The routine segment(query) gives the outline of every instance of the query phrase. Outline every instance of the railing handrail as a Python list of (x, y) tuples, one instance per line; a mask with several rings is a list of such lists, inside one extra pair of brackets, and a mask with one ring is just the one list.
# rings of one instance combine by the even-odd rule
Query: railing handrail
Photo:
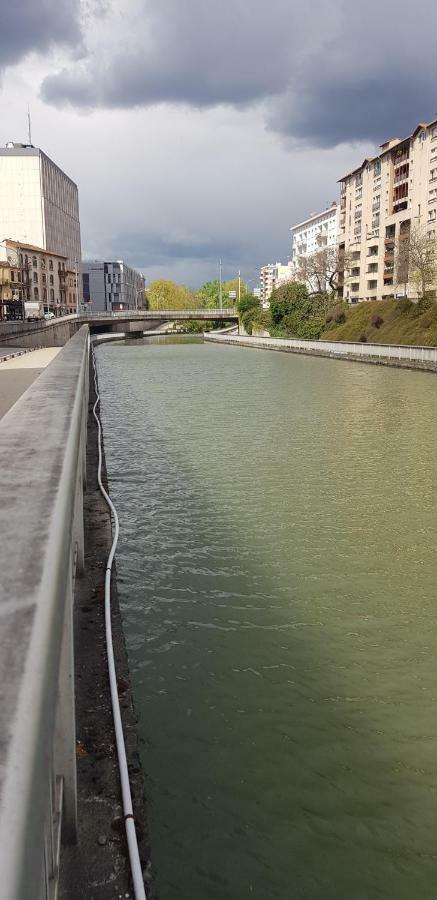
[[(437, 347), (433, 345), (424, 345), (390, 344), (371, 342), (337, 341), (321, 340), (311, 340), (287, 338), (277, 338), (259, 335), (239, 335), (234, 337), (234, 342), (252, 344), (256, 341), (262, 342), (266, 345), (295, 347), (296, 349), (323, 350), (330, 350), (338, 355), (356, 351), (357, 355), (376, 355), (389, 358), (407, 358), (413, 360), (423, 359), (428, 354), (428, 361), (437, 362)], [(227, 338), (219, 333), (210, 332), (206, 335), (209, 340), (224, 341), (231, 340), (232, 336)], [(376, 350), (378, 353), (372, 354), (372, 350)]]
[[(235, 307), (222, 309), (218, 308), (184, 309), (179, 310), (173, 309), (155, 309), (112, 311), (97, 311), (87, 310), (79, 313), (79, 318), (83, 317), (87, 320), (94, 317), (119, 318), (125, 319), (130, 318), (137, 318), (164, 317), (169, 316), (173, 318), (181, 317), (204, 318), (211, 316), (220, 316), (224, 318), (228, 316), (237, 317), (239, 313)], [(66, 317), (62, 317), (64, 321)], [(77, 317), (74, 314), (73, 318)]]
[(0, 863), (2, 896), (19, 900), (39, 896), (40, 885), (57, 874), (46, 869), (57, 862), (47, 862), (47, 821), (53, 834), (51, 797), (54, 784), (60, 782), (64, 795), (64, 834), (74, 836), (76, 811), (74, 725), (74, 707), (72, 703), (72, 672), (64, 668), (72, 662), (72, 597), (75, 562), (84, 550), (80, 539), (87, 407), (89, 335), (88, 328), (83, 326), (0, 422), (0, 487), (2, 499), (0, 510), (0, 568), (1, 572), (0, 601), (1, 632), (0, 665), (0, 727), (2, 738), (0, 753)]

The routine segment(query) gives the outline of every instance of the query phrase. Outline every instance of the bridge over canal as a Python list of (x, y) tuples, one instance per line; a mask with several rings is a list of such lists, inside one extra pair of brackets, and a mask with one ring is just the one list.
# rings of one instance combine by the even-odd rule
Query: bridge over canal
[(188, 321), (238, 323), (238, 311), (234, 308), (223, 309), (157, 310), (131, 310), (124, 312), (96, 312), (76, 314), (50, 320), (39, 320), (35, 322), (0, 322), (0, 346), (31, 347), (64, 346), (83, 324), (88, 324), (91, 333), (120, 332), (133, 336), (138, 336), (145, 332), (159, 331), (167, 324)]

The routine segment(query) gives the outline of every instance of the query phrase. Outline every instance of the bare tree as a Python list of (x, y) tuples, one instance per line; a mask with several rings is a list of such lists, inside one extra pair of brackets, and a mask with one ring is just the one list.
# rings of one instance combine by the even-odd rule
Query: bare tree
[(320, 247), (311, 254), (298, 257), (296, 273), (297, 279), (307, 283), (311, 293), (322, 293), (326, 292), (337, 293), (341, 276), (345, 269), (349, 267), (349, 256), (344, 250), (336, 246)]
[(423, 299), (430, 290), (436, 289), (437, 281), (437, 242), (434, 236), (430, 235), (423, 227), (413, 226), (408, 230), (404, 230), (396, 243), (395, 252), (395, 270), (396, 284), (404, 286), (404, 294), (407, 295), (407, 283), (415, 284), (419, 298)]

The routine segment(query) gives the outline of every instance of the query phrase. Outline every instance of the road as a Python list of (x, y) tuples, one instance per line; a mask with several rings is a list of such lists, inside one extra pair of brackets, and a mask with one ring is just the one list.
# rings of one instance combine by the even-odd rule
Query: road
[[(56, 356), (62, 348), (48, 348), (35, 350), (10, 360), (1, 361), (4, 347), (0, 352), (0, 419), (6, 413)], [(7, 348), (8, 353), (13, 352), (12, 348)]]

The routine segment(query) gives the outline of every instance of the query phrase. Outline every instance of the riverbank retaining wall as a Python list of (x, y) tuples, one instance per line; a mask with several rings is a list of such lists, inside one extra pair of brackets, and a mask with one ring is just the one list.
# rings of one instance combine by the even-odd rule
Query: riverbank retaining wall
[(272, 350), (339, 359), (437, 372), (437, 347), (430, 347), (407, 345), (395, 345), (345, 342), (311, 341), (254, 336), (224, 334), (204, 333), (204, 340), (216, 343), (231, 344), (238, 346), (257, 349)]

